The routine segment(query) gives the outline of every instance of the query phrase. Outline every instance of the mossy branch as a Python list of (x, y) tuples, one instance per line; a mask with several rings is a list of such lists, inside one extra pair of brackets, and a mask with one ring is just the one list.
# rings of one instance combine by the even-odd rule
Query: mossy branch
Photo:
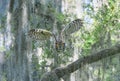
[(42, 77), (41, 80), (42, 81), (59, 81), (60, 78), (67, 74), (69, 74), (79, 69), (85, 65), (88, 64), (98, 61), (111, 56), (115, 55), (120, 53), (120, 44), (118, 44), (110, 48), (106, 49), (103, 50), (98, 52), (82, 58), (80, 58), (76, 61), (64, 67), (60, 67), (55, 69), (50, 72), (45, 73)]

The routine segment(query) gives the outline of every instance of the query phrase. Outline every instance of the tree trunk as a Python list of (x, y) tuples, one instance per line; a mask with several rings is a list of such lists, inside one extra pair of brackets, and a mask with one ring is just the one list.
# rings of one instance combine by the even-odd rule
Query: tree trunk
[(30, 46), (29, 42), (31, 42), (27, 40), (25, 33), (27, 32), (28, 28), (28, 4), (27, 6), (28, 1), (26, 0), (27, 1), (21, 0), (19, 0), (19, 16), (17, 20), (18, 20), (18, 25), (16, 26), (17, 28), (16, 36), (15, 41), (15, 60), (16, 58), (15, 65), (15, 71), (16, 69), (15, 74), (16, 74), (14, 78), (15, 78), (15, 81), (31, 81), (30, 72), (31, 72), (29, 68), (30, 68), (29, 63), (30, 63), (29, 60), (31, 58), (27, 57), (31, 55), (28, 55), (31, 53), (28, 51), (31, 51), (27, 49), (29, 49), (29, 44)]
[[(28, 29), (27, 30), (28, 26), (28, 9), (27, 0), (26, 1), (22, 0), (18, 0), (18, 8), (17, 12), (13, 15), (12, 13), (14, 6), (14, 0), (10, 0), (10, 4), (8, 5), (10, 5), (8, 11), (8, 15), (7, 17), (11, 19), (9, 19), (8, 20), (8, 24), (7, 22), (9, 29), (8, 27), (9, 31), (7, 36), (11, 36), (10, 31), (11, 33), (11, 27), (15, 27), (15, 44), (10, 44), (10, 45), (14, 45), (11, 49), (9, 45), (10, 50), (11, 51), (6, 50), (9, 51), (5, 54), (7, 54), (8, 52), (9, 56), (7, 60), (5, 65), (6, 65), (5, 69), (6, 71), (7, 81), (32, 81), (30, 73), (31, 72), (29, 66), (30, 68), (30, 63), (29, 61), (30, 57), (29, 57), (30, 52), (29, 48), (30, 50), (30, 41), (26, 39), (26, 37), (25, 33), (26, 33)], [(11, 20), (12, 15), (16, 18), (14, 22), (14, 24), (15, 25), (11, 26), (11, 21), (13, 20)], [(9, 44), (6, 44), (6, 49), (7, 47), (7, 45)], [(8, 42), (7, 40), (6, 43), (8, 43)], [(11, 37), (6, 37), (9, 38)], [(9, 40), (11, 40), (10, 38)]]

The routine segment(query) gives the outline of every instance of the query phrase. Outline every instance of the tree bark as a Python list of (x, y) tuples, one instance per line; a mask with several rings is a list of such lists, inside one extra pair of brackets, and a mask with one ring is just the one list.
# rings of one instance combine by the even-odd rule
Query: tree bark
[(77, 70), (87, 64), (89, 64), (103, 59), (117, 54), (120, 53), (120, 44), (116, 45), (108, 49), (105, 49), (101, 51), (90, 55), (79, 59), (76, 61), (70, 64), (65, 67), (63, 67), (57, 68), (53, 70), (50, 72), (46, 73), (42, 76), (41, 81), (56, 81), (56, 79), (60, 79), (62, 77), (67, 74), (69, 74)]
[[(30, 71), (29, 67), (30, 69), (29, 62), (30, 64), (29, 59), (30, 57), (29, 56), (30, 55), (29, 48), (30, 43), (28, 39), (27, 39), (25, 34), (28, 29), (28, 7), (27, 3), (28, 3), (27, 1), (29, 0), (18, 0), (18, 10), (17, 15), (18, 15), (16, 19), (16, 21), (18, 21), (16, 25), (15, 23), (16, 27), (16, 31), (15, 42), (15, 46), (14, 51), (15, 49), (15, 54), (14, 58), (15, 60), (13, 62), (15, 61), (14, 69), (13, 71), (15, 75), (15, 77), (10, 81), (31, 81)], [(29, 52), (29, 55), (28, 54)]]
[(13, 14), (14, 4), (14, 0), (10, 0), (8, 4), (8, 8), (7, 15), (6, 24), (5, 28), (6, 26), (5, 31), (5, 46), (6, 52), (5, 50), (4, 55), (8, 55), (10, 56), (6, 58), (8, 59), (4, 61), (6, 62), (2, 65), (2, 67), (7, 66), (3, 69), (5, 69), (4, 72), (6, 72), (6, 78), (10, 81), (11, 81), (14, 75), (13, 74), (12, 69), (13, 71), (13, 66), (15, 65), (12, 64), (12, 60), (13, 60), (11, 56), (13, 55), (12, 51), (11, 51), (13, 43), (13, 38), (12, 40), (13, 33), (11, 32), (12, 26), (12, 20)]
[(8, 9), (9, 7), (8, 11), (11, 13), (12, 13), (14, 6), (14, 0), (10, 0), (9, 5)]

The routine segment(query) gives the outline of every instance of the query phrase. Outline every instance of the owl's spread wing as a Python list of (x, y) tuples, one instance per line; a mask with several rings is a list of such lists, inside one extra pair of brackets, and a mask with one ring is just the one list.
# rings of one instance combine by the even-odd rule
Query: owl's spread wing
[(41, 29), (33, 29), (29, 30), (28, 34), (32, 39), (41, 40), (47, 40), (48, 39), (53, 35), (52, 32), (51, 32), (47, 30)]
[(83, 25), (83, 21), (81, 19), (77, 19), (75, 20), (70, 23), (64, 28), (63, 29), (61, 33), (61, 35), (67, 36), (71, 36), (69, 35), (79, 30)]

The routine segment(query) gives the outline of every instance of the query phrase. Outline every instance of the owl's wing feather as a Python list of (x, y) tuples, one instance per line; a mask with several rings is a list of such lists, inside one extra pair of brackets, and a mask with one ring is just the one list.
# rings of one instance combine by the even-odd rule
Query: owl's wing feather
[(32, 39), (39, 40), (47, 40), (48, 39), (53, 35), (52, 32), (49, 31), (44, 29), (32, 29), (30, 30), (29, 30), (28, 34)]
[(77, 19), (75, 20), (70, 23), (64, 28), (63, 29), (61, 33), (61, 35), (67, 36), (71, 36), (69, 35), (79, 30), (83, 25), (83, 21), (81, 19)]

